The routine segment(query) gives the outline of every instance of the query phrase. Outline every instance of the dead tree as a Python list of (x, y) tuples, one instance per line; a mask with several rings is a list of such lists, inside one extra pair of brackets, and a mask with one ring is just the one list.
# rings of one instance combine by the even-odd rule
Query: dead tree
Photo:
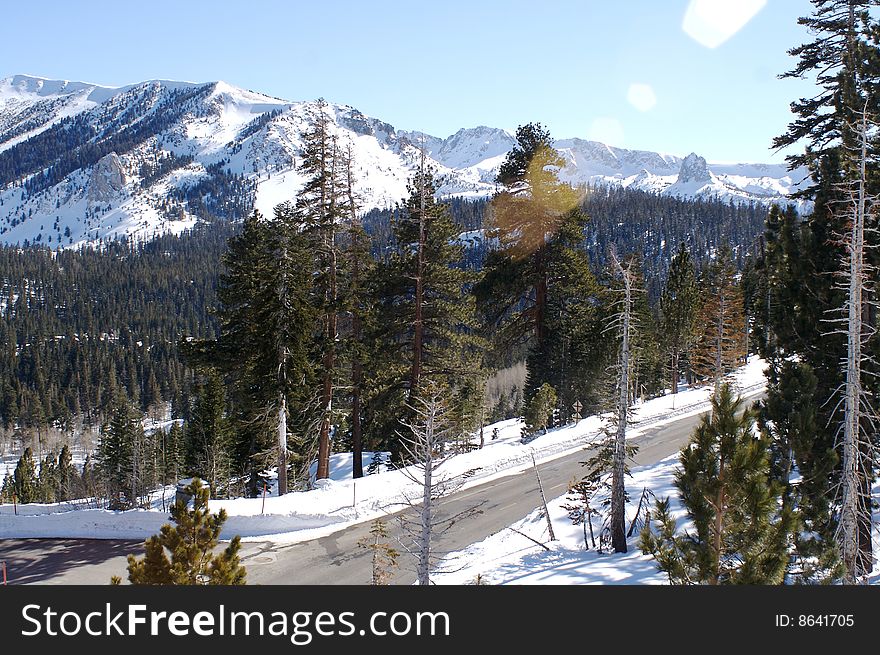
[[(872, 439), (867, 432), (875, 429), (875, 415), (863, 385), (863, 369), (866, 363), (875, 363), (867, 353), (866, 345), (876, 330), (866, 316), (872, 307), (876, 307), (871, 279), (875, 269), (866, 259), (866, 234), (877, 231), (869, 225), (874, 222), (877, 199), (866, 191), (870, 124), (866, 113), (862, 111), (858, 125), (848, 127), (855, 135), (855, 145), (844, 147), (851, 164), (848, 177), (838, 187), (845, 199), (843, 203), (846, 229), (840, 240), (845, 252), (839, 274), (840, 286), (846, 293), (844, 305), (836, 310), (844, 315), (828, 321), (842, 325), (834, 333), (845, 333), (848, 348), (842, 362), (845, 379), (835, 395), (841, 396), (837, 406), (843, 408), (844, 417), (839, 434), (842, 457), (840, 488), (840, 515), (836, 535), (844, 567), (844, 583), (856, 584), (872, 570), (872, 554), (870, 546), (872, 523), (870, 482), (873, 470)], [(868, 547), (864, 542), (867, 533)]]
[(405, 494), (404, 502), (411, 509), (401, 514), (402, 540), (403, 549), (415, 558), (418, 585), (430, 585), (430, 571), (439, 560), (441, 555), (434, 547), (434, 542), (458, 522), (480, 513), (479, 505), (471, 506), (452, 515), (445, 515), (440, 511), (439, 502), (442, 498), (460, 489), (467, 476), (448, 476), (441, 473), (441, 468), (452, 456), (445, 444), (451, 433), (449, 411), (438, 389), (429, 387), (424, 389), (425, 397), (416, 397), (414, 403), (408, 406), (414, 417), (412, 423), (404, 423), (410, 435), (401, 435), (407, 467), (403, 469), (404, 475), (419, 487), (419, 492), (411, 497)]
[(419, 206), (417, 256), (417, 264), (414, 280), (415, 284), (413, 334), (412, 357), (408, 401), (412, 403), (419, 390), (419, 386), (422, 373), (424, 344), (425, 323), (424, 319), (425, 291), (424, 287), (426, 262), (425, 253), (427, 238), (426, 196), (427, 192), (426, 183), (426, 156), (424, 142), (420, 148), (420, 163), (418, 176), (419, 192)]
[(617, 381), (616, 431), (614, 441), (612, 467), (611, 511), (611, 531), (612, 547), (616, 553), (627, 553), (625, 518), (625, 482), (626, 434), (629, 405), (631, 341), (633, 322), (634, 275), (631, 262), (623, 266), (612, 248), (610, 255), (615, 274), (621, 278), (623, 285), (622, 294), (615, 317), (610, 327), (618, 329), (620, 337), (620, 346), (618, 362)]
[(531, 452), (531, 457), (541, 499), (542, 503), (543, 512), (545, 516), (550, 541), (557, 541), (555, 536), (543, 486), (534, 456), (534, 451)]

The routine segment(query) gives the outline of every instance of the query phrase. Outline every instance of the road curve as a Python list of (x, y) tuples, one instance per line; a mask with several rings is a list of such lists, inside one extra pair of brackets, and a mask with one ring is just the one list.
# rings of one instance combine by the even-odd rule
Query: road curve
[[(245, 542), (242, 548), (242, 559), (247, 568), (249, 584), (369, 584), (371, 565), (369, 551), (358, 547), (358, 542), (369, 534), (370, 522), (364, 522), (321, 538), (288, 545), (265, 542)], [(8, 539), (0, 541), (0, 561), (6, 561), (9, 584), (107, 584), (113, 574), (125, 577), (126, 555), (142, 553), (142, 542), (70, 539)], [(482, 513), (457, 523), (438, 540), (435, 549), (439, 552), (456, 551), (499, 531), (523, 518), (541, 504), (534, 470), (527, 471), (496, 479), (449, 496), (440, 505), (440, 513), (450, 517), (478, 504)], [(700, 417), (693, 414), (659, 426), (643, 428), (631, 441), (640, 447), (635, 459), (635, 465), (654, 463), (677, 452), (688, 440)], [(570, 482), (584, 476), (582, 464), (591, 454), (583, 450), (538, 465), (546, 497), (550, 499), (565, 493)], [(395, 584), (412, 584), (415, 580), (412, 558), (404, 552), (391, 582)], [(394, 546), (401, 533), (396, 520), (389, 519), (387, 523)]]

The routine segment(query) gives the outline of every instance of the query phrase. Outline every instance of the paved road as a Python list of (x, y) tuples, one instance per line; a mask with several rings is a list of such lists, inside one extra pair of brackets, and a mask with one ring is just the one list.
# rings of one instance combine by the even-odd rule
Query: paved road
[[(370, 525), (368, 521), (325, 537), (297, 544), (281, 545), (264, 542), (248, 542), (243, 545), (242, 555), (250, 584), (367, 584), (370, 578), (370, 554), (357, 546), (358, 541), (368, 535)], [(125, 578), (126, 554), (131, 553), (142, 554), (142, 541), (66, 540), (0, 540), (0, 561), (7, 560), (10, 584), (106, 584), (114, 573)], [(438, 541), (437, 550), (454, 552), (480, 540), (520, 520), (541, 504), (534, 471), (528, 470), (468, 489), (450, 496), (441, 505), (441, 513), (451, 516), (476, 505), (480, 506), (481, 514), (458, 523)], [(631, 441), (639, 445), (635, 464), (651, 464), (676, 453), (688, 440), (700, 416), (689, 416), (665, 425), (648, 428)], [(589, 452), (582, 451), (538, 465), (547, 499), (564, 494), (570, 482), (583, 476), (586, 470), (579, 464), (589, 457)], [(391, 582), (398, 584), (411, 584), (415, 579), (412, 559), (404, 555)], [(399, 536), (396, 521), (388, 521), (392, 535)]]

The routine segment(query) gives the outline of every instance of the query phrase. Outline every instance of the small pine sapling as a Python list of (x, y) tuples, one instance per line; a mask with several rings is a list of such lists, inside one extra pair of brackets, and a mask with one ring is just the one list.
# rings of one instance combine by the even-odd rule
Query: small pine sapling
[(376, 519), (371, 525), (369, 536), (362, 539), (358, 542), (358, 547), (371, 551), (372, 561), (372, 568), (371, 585), (388, 585), (393, 574), (393, 569), (397, 566), (399, 554), (387, 541), (389, 536), (386, 524), (380, 519)]
[[(146, 554), (141, 560), (132, 555), (128, 556), (129, 581), (135, 585), (245, 585), (246, 569), (240, 564), (240, 537), (235, 535), (228, 547), (218, 554), (214, 552), (218, 544), (221, 528), (227, 517), (225, 509), (216, 514), (210, 514), (208, 510), (209, 489), (196, 477), (184, 490), (192, 497), (192, 509), (181, 499), (171, 508), (171, 517), (176, 525), (167, 524), (162, 526), (160, 533), (149, 538), (145, 545)], [(117, 575), (111, 580), (114, 585), (122, 581)]]

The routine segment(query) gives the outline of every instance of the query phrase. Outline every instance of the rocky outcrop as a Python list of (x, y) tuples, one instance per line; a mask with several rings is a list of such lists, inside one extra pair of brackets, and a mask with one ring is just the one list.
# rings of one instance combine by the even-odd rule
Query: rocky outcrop
[(102, 203), (110, 203), (125, 193), (126, 177), (120, 159), (114, 151), (103, 157), (93, 167), (88, 186), (88, 201), (90, 205)]
[(705, 159), (694, 153), (690, 153), (683, 161), (678, 175), (677, 184), (696, 183), (710, 183), (712, 179)]

